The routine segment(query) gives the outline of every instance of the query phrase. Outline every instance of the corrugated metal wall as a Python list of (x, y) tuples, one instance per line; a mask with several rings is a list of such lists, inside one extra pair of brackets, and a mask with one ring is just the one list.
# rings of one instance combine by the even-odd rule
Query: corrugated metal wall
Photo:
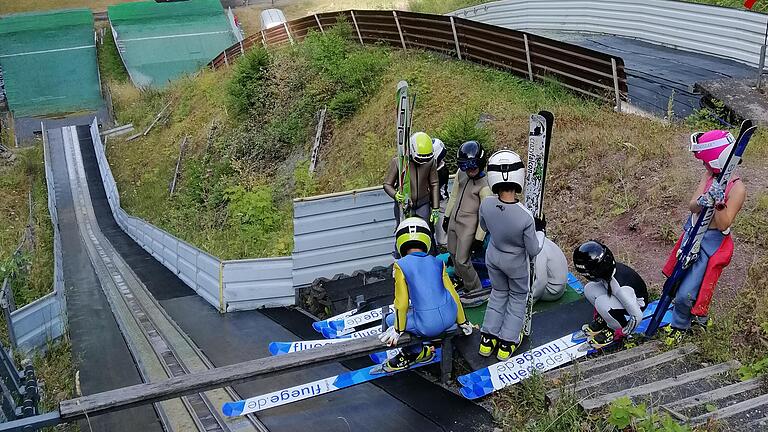
[(295, 286), (307, 285), (319, 277), (330, 277), (341, 273), (350, 274), (358, 270), (369, 270), (378, 266), (387, 266), (393, 262), (393, 233), (395, 225), (392, 199), (386, 195), (381, 187), (313, 198), (294, 200), (294, 223), (293, 282)]
[(525, 31), (548, 30), (604, 33), (634, 38), (679, 49), (710, 54), (757, 66), (768, 19), (767, 15), (730, 8), (724, 8), (677, 1), (659, 0), (647, 0), (640, 2), (636, 0), (535, 0), (531, 1), (503, 0), (460, 10), (449, 14), (458, 17), (465, 18), (507, 28)]

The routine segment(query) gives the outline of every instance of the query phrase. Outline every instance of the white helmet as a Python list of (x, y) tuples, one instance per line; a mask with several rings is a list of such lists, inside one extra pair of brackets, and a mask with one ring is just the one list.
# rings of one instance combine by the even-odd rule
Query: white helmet
[(444, 159), (447, 154), (447, 150), (444, 144), (440, 139), (436, 138), (432, 138), (433, 154), (436, 164), (438, 170), (442, 168), (445, 163)]
[(505, 184), (514, 184), (519, 194), (522, 190), (524, 185), (525, 167), (519, 155), (511, 150), (501, 150), (496, 152), (489, 158), (487, 168), (488, 181), (493, 193), (498, 193), (498, 186)]

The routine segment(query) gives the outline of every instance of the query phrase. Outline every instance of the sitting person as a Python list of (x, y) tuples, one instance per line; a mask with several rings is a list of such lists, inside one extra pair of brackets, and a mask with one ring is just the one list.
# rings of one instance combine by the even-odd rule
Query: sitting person
[(639, 274), (629, 267), (615, 260), (609, 248), (597, 241), (589, 241), (576, 248), (573, 254), (573, 262), (576, 270), (590, 281), (585, 286), (584, 295), (595, 308), (595, 320), (582, 328), (593, 348), (602, 348), (631, 334), (643, 319), (643, 311), (648, 302), (647, 286)]
[[(390, 346), (395, 346), (403, 332), (408, 332), (415, 336), (426, 338), (434, 338), (458, 326), (466, 336), (472, 333), (472, 324), (466, 319), (462, 305), (442, 261), (428, 254), (431, 247), (431, 234), (428, 223), (419, 217), (412, 217), (404, 220), (398, 227), (396, 234), (396, 247), (401, 256), (393, 265), (393, 273), (395, 285), (394, 313), (386, 317), (387, 330), (380, 335), (380, 340)], [(404, 348), (393, 358), (381, 365), (385, 373), (406, 369), (417, 363), (424, 363), (432, 361), (434, 354), (434, 347), (430, 344), (418, 343)]]

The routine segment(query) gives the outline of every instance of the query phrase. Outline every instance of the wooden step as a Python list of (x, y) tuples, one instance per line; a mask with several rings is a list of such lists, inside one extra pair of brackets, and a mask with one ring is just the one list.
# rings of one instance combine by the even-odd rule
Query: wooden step
[(670, 403), (664, 405), (664, 408), (678, 412), (681, 412), (695, 407), (725, 399), (738, 394), (758, 389), (762, 386), (762, 378), (754, 378), (747, 381), (740, 382), (722, 387)]
[(597, 375), (581, 381), (580, 383), (567, 386), (563, 389), (554, 389), (548, 392), (546, 396), (550, 403), (554, 403), (561, 395), (562, 391), (580, 393), (596, 387), (602, 386), (609, 382), (616, 380), (620, 380), (628, 375), (635, 374), (641, 371), (671, 362), (682, 358), (697, 351), (697, 347), (691, 343), (652, 357)]
[(690, 422), (694, 425), (700, 424), (706, 422), (709, 418), (725, 419), (756, 408), (764, 405), (768, 405), (768, 393), (760, 396), (737, 403), (721, 409), (692, 418)]
[(556, 379), (566, 374), (577, 375), (583, 377), (593, 375), (591, 372), (601, 368), (641, 357), (658, 354), (661, 347), (661, 341), (655, 340), (643, 344), (635, 348), (624, 350), (618, 352), (580, 361), (569, 366), (553, 370), (543, 375), (550, 379)]
[(604, 395), (589, 399), (583, 400), (580, 404), (585, 411), (592, 411), (600, 408), (621, 397), (628, 397), (633, 398), (638, 396), (647, 395), (678, 386), (727, 372), (741, 366), (738, 361), (730, 361), (690, 372), (666, 379)]

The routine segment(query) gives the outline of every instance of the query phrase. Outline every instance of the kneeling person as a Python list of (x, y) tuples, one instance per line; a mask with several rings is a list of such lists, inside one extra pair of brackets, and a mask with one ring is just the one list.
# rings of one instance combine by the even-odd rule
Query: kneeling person
[(573, 262), (576, 270), (591, 281), (585, 285), (584, 295), (595, 308), (595, 320), (583, 327), (583, 331), (590, 337), (590, 344), (595, 348), (602, 348), (631, 334), (643, 319), (643, 312), (648, 301), (648, 292), (645, 282), (633, 269), (615, 260), (609, 248), (597, 241), (589, 241), (576, 248), (573, 254)]
[[(433, 338), (459, 326), (466, 336), (472, 333), (472, 325), (466, 318), (458, 296), (442, 261), (427, 253), (431, 246), (431, 235), (428, 223), (417, 217), (405, 219), (399, 226), (396, 233), (396, 247), (402, 257), (394, 263), (393, 270), (395, 285), (394, 314), (387, 315), (386, 322), (389, 328), (380, 337), (381, 341), (391, 346), (395, 345), (404, 331), (418, 337)], [(420, 343), (403, 348), (399, 354), (382, 365), (384, 371), (389, 372), (405, 369), (417, 363), (423, 363), (431, 361), (434, 355), (434, 346)]]

